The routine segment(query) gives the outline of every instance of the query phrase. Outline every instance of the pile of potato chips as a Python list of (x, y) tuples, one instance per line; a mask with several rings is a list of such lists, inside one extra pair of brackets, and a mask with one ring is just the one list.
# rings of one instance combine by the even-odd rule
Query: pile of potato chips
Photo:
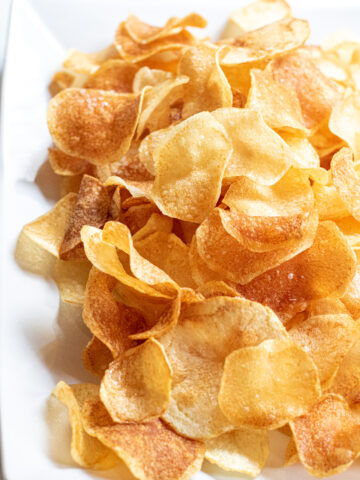
[(307, 21), (294, 18), (285, 0), (259, 0), (232, 14), (220, 42), (195, 37), (188, 27), (206, 27), (206, 20), (195, 12), (183, 18), (170, 18), (163, 27), (150, 26), (132, 15), (118, 26), (112, 46), (92, 55), (69, 50), (63, 68), (52, 79), (47, 123), (55, 145), (49, 151), (49, 163), (62, 180), (62, 198), (49, 212), (24, 227), (17, 248), (29, 257), (29, 245), (50, 255), (38, 268), (50, 273), (49, 262), (54, 261), (54, 274), (62, 301), (83, 306), (83, 320), (93, 336), (83, 352), (84, 366), (98, 377), (98, 384), (57, 385), (53, 392), (69, 409), (72, 434), (71, 454), (77, 463), (85, 468), (110, 469), (122, 460), (136, 478), (143, 480), (185, 480), (201, 468), (204, 458), (226, 470), (257, 476), (267, 461), (269, 450), (268, 431), (278, 429), (290, 436), (285, 464), (300, 461), (311, 475), (322, 477), (346, 470), (360, 454), (360, 262), (360, 44), (332, 37), (321, 46), (305, 45), (310, 33)]

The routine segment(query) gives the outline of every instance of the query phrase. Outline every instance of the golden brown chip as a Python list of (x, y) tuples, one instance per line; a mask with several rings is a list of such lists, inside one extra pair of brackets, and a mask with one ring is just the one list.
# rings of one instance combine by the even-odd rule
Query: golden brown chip
[(54, 171), (57, 175), (67, 176), (78, 175), (84, 173), (89, 170), (89, 163), (85, 160), (67, 155), (61, 151), (53, 148), (49, 148), (49, 154), (48, 159), (51, 166)]
[(202, 442), (185, 438), (177, 434), (170, 429), (160, 420), (156, 420), (144, 423), (114, 423), (101, 402), (95, 398), (86, 402), (82, 414), (82, 419), (85, 430), (91, 435), (97, 438), (107, 447), (113, 450), (127, 466), (135, 477), (141, 480), (187, 480), (201, 468), (206, 448)]
[(52, 393), (63, 403), (68, 407), (72, 429), (71, 454), (75, 462), (85, 468), (100, 469), (100, 470), (113, 468), (119, 461), (118, 459), (110, 449), (97, 439), (87, 434), (82, 425), (81, 411), (86, 400), (94, 396), (97, 397), (98, 393), (98, 386), (93, 384), (80, 384), (70, 386), (63, 382), (59, 382), (54, 389)]
[(172, 373), (163, 346), (153, 338), (149, 338), (146, 342), (133, 349), (129, 350), (110, 364), (102, 380), (100, 390), (100, 397), (112, 419), (116, 422), (140, 422), (147, 421), (157, 418), (166, 411), (169, 403)]
[(155, 149), (170, 136), (173, 130), (172, 125), (167, 128), (158, 130), (153, 132), (144, 138), (141, 143), (139, 149), (139, 158), (142, 163), (151, 175), (155, 175), (155, 166), (153, 156)]
[(331, 475), (342, 472), (348, 467), (360, 453), (360, 426), (359, 419), (352, 413), (344, 399), (340, 395), (330, 394), (325, 396), (304, 415), (292, 421), (291, 426), (300, 460), (310, 474), (319, 477)]
[(230, 141), (223, 127), (208, 112), (203, 112), (189, 118), (172, 128), (171, 134), (154, 150), (155, 176), (154, 186), (151, 193), (154, 201), (161, 211), (168, 216), (187, 221), (198, 222), (205, 218), (215, 206), (220, 194), (221, 183), (225, 168), (232, 149)]
[(71, 88), (61, 92), (50, 101), (48, 109), (48, 127), (55, 144), (66, 154), (84, 159), (95, 164), (109, 163), (120, 159), (128, 150), (135, 131), (142, 102), (142, 94), (128, 94), (89, 89), (79, 89)]
[(83, 363), (86, 369), (96, 376), (103, 377), (104, 374), (110, 363), (113, 359), (113, 355), (106, 345), (99, 340), (96, 336), (93, 336), (82, 352), (82, 357)]
[(267, 460), (269, 453), (269, 441), (267, 431), (244, 429), (238, 429), (224, 434), (220, 436), (206, 441), (206, 449), (205, 458), (212, 463), (214, 463), (222, 469), (226, 471), (233, 471), (243, 473), (252, 477), (256, 477), (261, 471)]
[(84, 261), (69, 261), (57, 260), (55, 267), (54, 277), (58, 287), (61, 300), (68, 303), (79, 305), (83, 305), (85, 297), (85, 290), (91, 266), (90, 262)]
[(279, 320), (270, 309), (244, 299), (221, 296), (212, 298), (190, 305), (183, 310), (178, 323), (174, 329), (159, 339), (164, 347), (173, 372), (172, 389), (169, 407), (163, 417), (177, 432), (191, 438), (211, 438), (234, 428), (220, 410), (217, 399), (222, 375), (224, 362), (227, 355), (238, 348), (258, 344), (268, 338), (283, 338), (286, 334)]
[(286, 466), (290, 466), (295, 464), (299, 462), (299, 458), (295, 442), (291, 437), (287, 446), (285, 454), (285, 458), (284, 465)]
[(169, 217), (157, 213), (153, 213), (148, 220), (144, 226), (136, 232), (133, 236), (133, 242), (139, 242), (145, 239), (149, 236), (157, 232), (161, 233), (170, 234), (172, 230), (173, 226), (173, 220)]
[(150, 68), (145, 66), (138, 70), (134, 77), (133, 84), (133, 92), (137, 93), (141, 92), (144, 87), (149, 86), (154, 87), (165, 81), (173, 78), (174, 76), (172, 73), (159, 69)]
[(235, 424), (258, 428), (275, 429), (300, 415), (304, 414), (319, 397), (321, 392), (319, 379), (315, 365), (307, 353), (303, 350), (292, 340), (288, 338), (268, 339), (257, 346), (248, 346), (234, 351), (226, 358), (219, 396), (219, 404), (222, 411), (230, 421)]
[(235, 289), (234, 289), (222, 281), (213, 280), (202, 285), (195, 290), (206, 298), (209, 298), (219, 296), (235, 297), (239, 296)]
[(245, 176), (259, 183), (266, 185), (273, 185), (282, 177), (291, 166), (293, 154), (291, 150), (281, 137), (268, 127), (259, 113), (248, 109), (226, 108), (216, 110), (212, 114), (217, 121), (223, 125), (232, 142), (233, 150), (228, 162), (225, 173), (225, 177)]
[(342, 148), (338, 153), (334, 155), (331, 164), (331, 171), (333, 182), (341, 199), (348, 210), (356, 220), (360, 221), (360, 177), (354, 167), (353, 158), (351, 150), (347, 148)]
[(203, 111), (212, 111), (218, 108), (232, 106), (232, 95), (231, 88), (219, 64), (219, 56), (222, 50), (209, 43), (200, 43), (186, 51), (181, 59), (178, 69), (178, 74), (187, 76), (190, 80), (184, 88), (182, 117), (185, 118)]
[(77, 195), (74, 193), (70, 193), (65, 196), (50, 210), (45, 214), (41, 216), (37, 219), (24, 226), (22, 232), (36, 244), (53, 255), (59, 258), (59, 251), (66, 231), (73, 213), (73, 211), (77, 201)]
[(238, 292), (247, 298), (269, 306), (285, 320), (291, 318), (296, 312), (304, 310), (307, 302), (319, 298), (324, 298), (331, 295), (341, 297), (350, 283), (355, 273), (356, 258), (354, 253), (347, 241), (333, 222), (319, 222), (318, 230), (313, 245), (302, 253), (273, 269), (266, 272), (245, 285), (237, 285)]
[(138, 69), (138, 67), (132, 63), (119, 59), (111, 59), (102, 64), (89, 78), (84, 84), (84, 88), (92, 89), (107, 90), (113, 91), (119, 93), (130, 93), (134, 90), (132, 88), (134, 77)]
[(52, 97), (58, 94), (58, 93), (66, 88), (78, 88), (82, 87), (85, 81), (87, 80), (88, 76), (87, 74), (80, 74), (70, 69), (62, 70), (56, 72), (53, 76), (48, 88), (49, 88), (49, 92)]
[(73, 49), (69, 49), (66, 53), (65, 58), (63, 62), (63, 67), (67, 69), (72, 69), (78, 73), (92, 74), (98, 69), (100, 65), (110, 59), (118, 58), (118, 54), (116, 49), (112, 44), (102, 50), (95, 53), (86, 53)]
[(344, 295), (341, 299), (346, 308), (356, 321), (360, 318), (360, 269), (359, 265), (357, 265), (355, 274)]
[(84, 175), (81, 182), (76, 204), (60, 247), (59, 254), (61, 260), (71, 260), (85, 257), (80, 235), (81, 230), (84, 225), (88, 225), (100, 228), (104, 225), (107, 219), (110, 200), (107, 190), (97, 179), (88, 175)]
[(322, 315), (310, 316), (305, 320), (298, 323), (288, 330), (290, 337), (306, 351), (312, 359), (317, 367), (322, 388), (326, 388), (331, 384), (342, 361), (354, 342), (355, 324), (350, 315), (343, 314), (331, 315)]
[(207, 265), (202, 259), (198, 252), (197, 242), (195, 234), (190, 244), (189, 259), (191, 271), (191, 274), (197, 286), (200, 287), (204, 284), (209, 282), (216, 281), (222, 281), (222, 276), (221, 274), (210, 269)]

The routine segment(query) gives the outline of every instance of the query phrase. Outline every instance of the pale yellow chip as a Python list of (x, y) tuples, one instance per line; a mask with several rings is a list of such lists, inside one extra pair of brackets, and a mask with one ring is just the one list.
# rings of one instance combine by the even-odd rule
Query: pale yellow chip
[(328, 181), (328, 172), (324, 169), (320, 170), (320, 159), (317, 152), (308, 139), (298, 136), (291, 132), (281, 131), (281, 136), (291, 149), (294, 157), (293, 166), (294, 166), (300, 169), (306, 169), (310, 177), (314, 180), (321, 179), (321, 182), (326, 184)]
[(260, 113), (247, 109), (227, 108), (216, 110), (212, 114), (217, 121), (223, 125), (232, 142), (233, 150), (228, 162), (225, 173), (225, 177), (246, 176), (259, 183), (266, 185), (271, 185), (276, 183), (290, 167), (292, 162), (292, 151), (279, 135), (266, 125)]
[(59, 290), (60, 298), (65, 302), (77, 305), (83, 305), (85, 298), (85, 291), (91, 265), (88, 261), (70, 261), (56, 260), (54, 276)]
[(118, 58), (118, 54), (116, 48), (112, 45), (101, 50), (95, 53), (86, 53), (73, 49), (67, 50), (63, 63), (63, 67), (67, 69), (72, 69), (78, 73), (92, 74), (98, 69), (101, 64), (110, 59)]
[(48, 212), (32, 222), (23, 227), (23, 233), (39, 246), (56, 257), (59, 257), (59, 252), (67, 228), (77, 201), (77, 195), (74, 193), (69, 193), (64, 197)]
[(344, 295), (341, 300), (354, 319), (357, 320), (360, 318), (360, 269), (359, 265), (357, 265), (355, 274)]
[(315, 366), (309, 355), (292, 340), (288, 338), (280, 338), (267, 340), (256, 346), (241, 348), (233, 352), (226, 358), (219, 396), (219, 404), (222, 411), (230, 421), (235, 424), (258, 428), (274, 429), (286, 424), (290, 420), (304, 414), (319, 397), (321, 392), (318, 374)]
[(98, 386), (93, 384), (80, 384), (70, 386), (63, 382), (59, 382), (54, 389), (52, 393), (63, 403), (68, 407), (72, 429), (71, 454), (75, 462), (85, 468), (100, 469), (100, 470), (112, 468), (118, 464), (119, 460), (109, 448), (85, 431), (82, 424), (81, 413), (84, 404), (87, 399), (98, 395)]
[(224, 434), (220, 436), (206, 441), (206, 449), (205, 458), (210, 462), (215, 464), (225, 471), (232, 471), (242, 473), (255, 478), (261, 471), (264, 466), (269, 455), (269, 441), (267, 431), (244, 429), (238, 429)]
[(329, 122), (329, 127), (332, 133), (333, 133), (345, 141), (350, 148), (352, 149), (357, 160), (360, 158), (360, 115), (359, 111), (360, 105), (359, 95), (355, 93), (343, 98), (333, 109)]
[(159, 214), (153, 213), (148, 220), (144, 226), (133, 235), (133, 241), (138, 242), (144, 240), (149, 236), (157, 232), (160, 233), (170, 234), (172, 230), (173, 226), (173, 220), (169, 217)]
[(169, 407), (163, 417), (177, 432), (191, 438), (211, 438), (234, 428), (221, 411), (217, 399), (226, 355), (239, 348), (251, 345), (257, 345), (267, 338), (281, 338), (286, 336), (286, 332), (279, 320), (270, 309), (244, 299), (222, 296), (207, 299), (189, 306), (183, 310), (178, 323), (174, 329), (159, 340), (164, 347), (173, 372), (172, 389)]
[(360, 425), (359, 418), (350, 409), (344, 398), (339, 395), (331, 394), (325, 396), (306, 413), (290, 423), (300, 460), (311, 475), (318, 477), (323, 477), (342, 472), (348, 468), (359, 454), (360, 450)]
[(194, 222), (199, 222), (205, 218), (215, 206), (220, 194), (221, 183), (225, 168), (232, 150), (230, 141), (222, 125), (213, 118), (210, 113), (203, 112), (191, 117), (173, 128), (171, 133), (155, 150), (153, 154), (155, 166), (155, 180), (151, 194), (154, 201), (162, 212), (171, 217)]
[(171, 370), (163, 347), (154, 338), (149, 338), (146, 342), (139, 346), (126, 352), (123, 356), (118, 358), (111, 363), (105, 373), (101, 383), (100, 392), (100, 397), (112, 419), (116, 422), (138, 422), (147, 421), (157, 418), (166, 411), (169, 403), (171, 384)]
[(154, 87), (162, 83), (167, 80), (174, 78), (174, 75), (170, 72), (165, 71), (160, 69), (155, 69), (144, 66), (138, 70), (134, 77), (133, 82), (132, 88), (135, 93), (141, 92), (143, 88), (147, 86)]
[(314, 182), (313, 187), (313, 191), (315, 196), (317, 208), (318, 208), (320, 220), (334, 220), (341, 219), (345, 217), (348, 217), (350, 213), (346, 205), (340, 196), (335, 186), (333, 185), (324, 185), (318, 182)]

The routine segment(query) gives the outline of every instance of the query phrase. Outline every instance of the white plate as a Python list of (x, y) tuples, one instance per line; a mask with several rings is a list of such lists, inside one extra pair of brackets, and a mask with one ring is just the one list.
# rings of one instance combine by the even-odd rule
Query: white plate
[[(36, 172), (45, 160), (50, 140), (46, 125), (47, 87), (52, 74), (60, 65), (65, 48), (74, 47), (88, 51), (99, 49), (110, 43), (118, 22), (126, 17), (130, 10), (151, 23), (160, 24), (171, 15), (179, 15), (195, 10), (205, 15), (210, 22), (206, 33), (215, 37), (221, 30), (229, 13), (244, 3), (238, 0), (222, 0), (210, 2), (206, 0), (184, 0), (180, 2), (139, 0), (14, 0), (3, 89), (2, 119), (3, 163), (2, 295), (1, 301), (1, 408), (3, 467), (7, 480), (75, 480), (97, 478), (101, 475), (79, 469), (60, 450), (59, 443), (50, 435), (46, 420), (49, 408), (47, 402), (50, 391), (60, 378), (70, 382), (89, 381), (93, 380), (81, 365), (80, 352), (90, 336), (80, 321), (70, 325), (65, 314), (59, 312), (59, 300), (54, 284), (20, 269), (14, 261), (14, 250), (17, 237), (23, 225), (46, 211), (56, 200), (56, 185), (49, 169), (42, 167), (36, 177)], [(295, 13), (310, 20), (315, 33), (312, 38), (316, 41), (335, 29), (348, 27), (356, 31), (360, 20), (360, 9), (348, 8), (358, 2), (316, 2), (316, 9), (312, 8), (313, 1), (294, 1)], [(309, 477), (301, 466), (280, 469), (286, 438), (278, 434), (269, 467), (264, 469), (260, 479), (284, 480), (288, 479), (305, 480)], [(196, 474), (195, 479), (224, 479), (247, 478), (234, 474), (222, 473), (205, 462), (204, 473)], [(337, 478), (344, 480), (358, 480), (360, 473), (360, 466), (355, 466)], [(67, 451), (70, 432), (68, 427), (57, 435), (64, 437)], [(118, 473), (117, 478), (126, 479), (126, 473)], [(327, 7), (318, 8), (321, 3)]]

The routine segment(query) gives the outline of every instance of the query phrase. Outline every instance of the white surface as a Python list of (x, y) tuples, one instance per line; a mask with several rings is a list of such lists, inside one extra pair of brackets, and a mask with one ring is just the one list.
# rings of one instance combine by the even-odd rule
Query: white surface
[[(52, 74), (60, 65), (64, 48), (73, 47), (90, 51), (110, 43), (117, 24), (132, 10), (147, 21), (160, 25), (167, 17), (197, 10), (209, 19), (208, 33), (214, 36), (221, 30), (228, 14), (244, 2), (237, 0), (218, 1), (198, 0), (175, 2), (166, 1), (102, 0), (15, 0), (12, 18), (3, 93), (3, 158), (4, 162), (2, 252), (1, 345), (1, 387), (3, 461), (6, 480), (76, 480), (92, 478), (92, 474), (72, 466), (65, 466), (55, 462), (46, 421), (47, 399), (52, 388), (59, 379), (76, 382), (90, 379), (80, 365), (81, 346), (85, 345), (89, 335), (81, 322), (69, 326), (64, 316), (58, 314), (59, 304), (56, 288), (44, 279), (23, 272), (16, 264), (13, 257), (16, 239), (23, 225), (46, 211), (57, 196), (52, 190), (50, 180), (34, 183), (37, 169), (45, 161), (50, 139), (46, 126), (47, 86)], [(315, 33), (312, 38), (316, 41), (334, 29), (346, 27), (357, 29), (360, 19), (360, 10), (345, 8), (358, 2), (337, 2), (341, 9), (329, 1), (316, 3), (316, 9), (304, 9), (304, 5), (312, 6), (315, 2), (295, 1), (295, 13), (309, 19)], [(310, 478), (300, 466), (285, 469), (273, 467), (281, 464), (282, 457), (275, 454), (260, 478), (276, 480), (304, 480)], [(204, 470), (220, 480), (246, 477), (223, 473), (206, 463)], [(360, 465), (335, 478), (343, 480), (358, 480), (360, 473)], [(196, 480), (213, 478), (201, 472), (196, 476)], [(278, 446), (284, 447), (286, 439), (279, 437)], [(318, 9), (319, 4), (327, 5), (328, 9)], [(121, 472), (117, 478), (126, 479)]]

